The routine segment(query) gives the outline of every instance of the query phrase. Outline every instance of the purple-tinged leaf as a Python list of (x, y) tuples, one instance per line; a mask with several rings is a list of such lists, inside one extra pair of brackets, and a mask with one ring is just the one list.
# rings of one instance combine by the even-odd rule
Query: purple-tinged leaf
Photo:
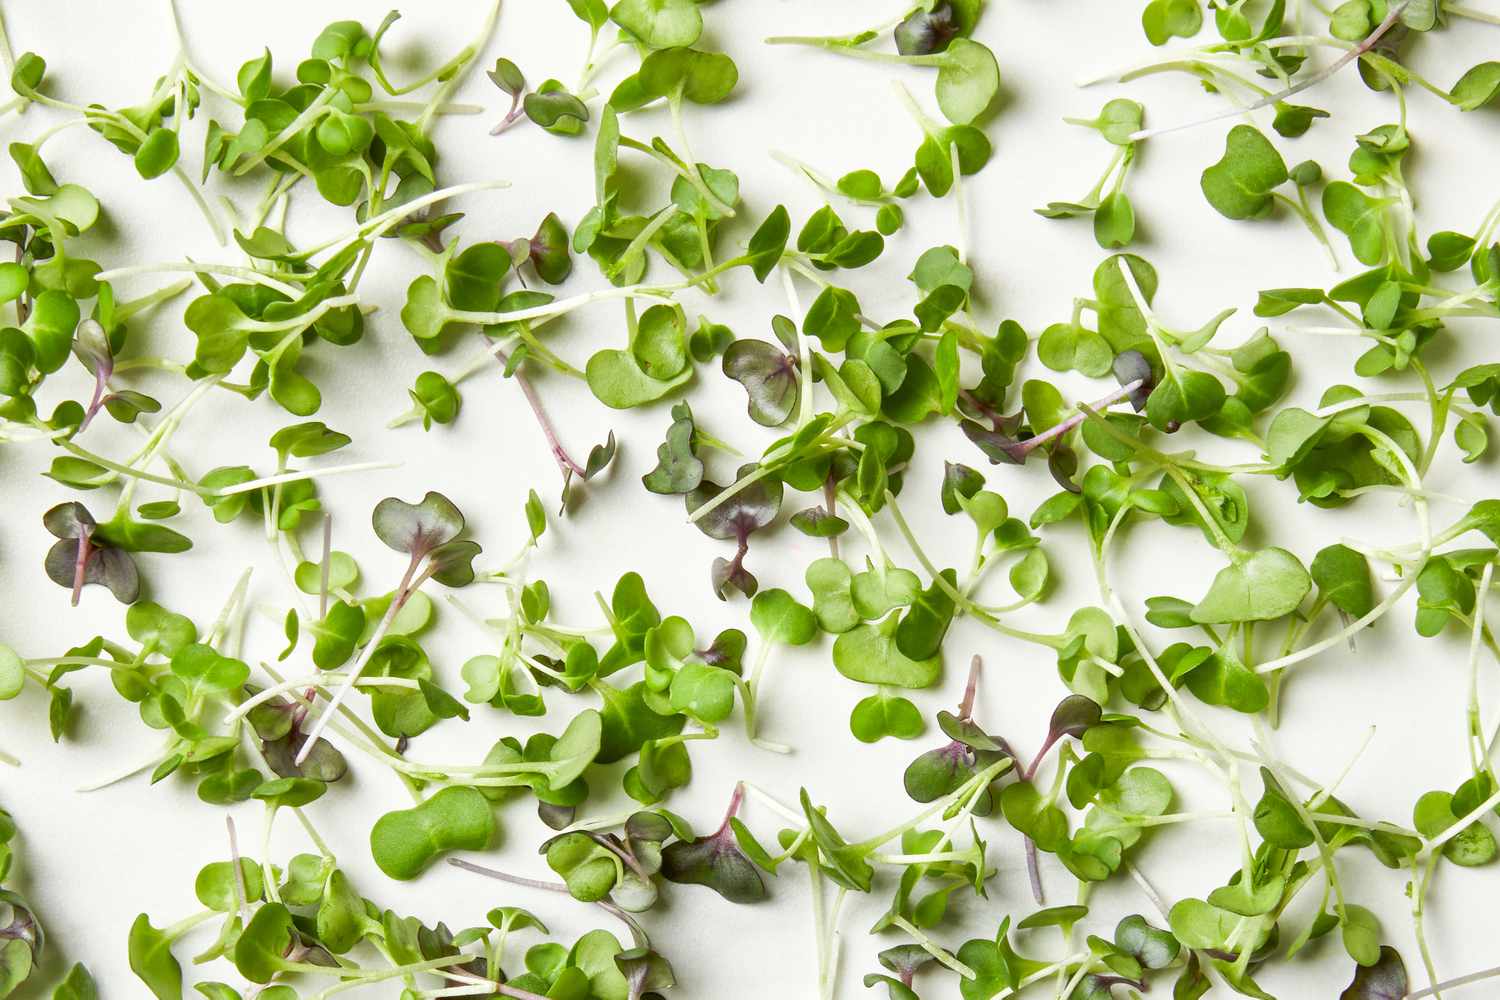
[(1339, 995), (1339, 1000), (1402, 1000), (1408, 993), (1408, 978), (1404, 963), (1399, 953), (1392, 947), (1382, 945), (1378, 961), (1373, 966), (1357, 966), (1351, 984)]
[(785, 422), (797, 406), (799, 395), (798, 362), (793, 356), (764, 341), (744, 339), (733, 342), (725, 352), (722, 362), (722, 373), (743, 385), (748, 397), (748, 413), (752, 420), (764, 426), (778, 426)]
[(375, 507), (372, 517), (374, 530), (383, 543), (393, 550), (406, 553), (417, 559), (456, 539), (464, 527), (464, 517), (457, 507), (443, 495), (429, 491), (419, 504), (410, 504), (395, 498), (385, 498)]

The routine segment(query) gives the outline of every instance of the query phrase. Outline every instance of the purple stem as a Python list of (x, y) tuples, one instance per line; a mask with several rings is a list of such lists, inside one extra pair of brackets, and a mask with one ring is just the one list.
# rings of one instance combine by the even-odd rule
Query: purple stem
[[(1038, 905), (1045, 905), (1036, 844), (1030, 837), (1026, 835), (1024, 842), (1028, 873), (1033, 896)], [(1028, 782), (1032, 780), (1039, 765), (1063, 734), (1050, 730), (1048, 736), (1028, 767), (1021, 773), (1020, 780)]]
[(730, 821), (737, 813), (743, 802), (744, 796), (744, 787), (742, 782), (737, 782), (735, 786), (734, 791), (720, 827), (721, 831), (728, 826)]
[[(744, 571), (743, 561), (748, 552), (748, 538), (751, 530), (736, 521), (737, 548), (734, 558), (726, 561), (719, 557), (714, 562), (714, 572), (717, 573), (718, 566), (722, 563), (727, 567), (723, 576), (724, 586), (732, 585), (743, 590), (739, 580)], [(715, 582), (715, 591), (724, 600), (722, 591), (718, 585), (716, 577), (711, 577), (711, 582)]]
[(965, 389), (960, 389), (960, 397), (966, 401), (972, 408), (992, 419), (1002, 417), (1000, 413), (991, 406), (981, 400), (970, 391)]
[(519, 119), (523, 113), (522, 106), (522, 94), (518, 92), (512, 95), (512, 105), (504, 118), (490, 132), (491, 136), (500, 135)]
[(448, 864), (461, 869), (509, 883), (535, 889), (552, 891), (567, 894), (569, 891), (566, 884), (517, 876), (484, 866), (459, 858), (448, 858)]
[(1035, 901), (1040, 907), (1045, 905), (1044, 893), (1040, 874), (1037, 848), (1035, 842), (1027, 835), (1024, 842), (1026, 860), (1031, 889)]
[(1048, 737), (1030, 764), (1021, 774), (1021, 781), (1031, 781), (1039, 765), (1062, 734), (1049, 731)]
[[(571, 895), (565, 884), (516, 876), (458, 858), (448, 858), (448, 863), (461, 869), (516, 885)], [(639, 923), (625, 911), (616, 905), (606, 900), (597, 900), (595, 904), (625, 923), (630, 930), (637, 947), (649, 947), (649, 937)]]
[[(521, 367), (517, 366), (511, 375), (521, 388), (548, 443), (556, 462), (565, 476), (574, 475), (582, 477), (586, 474), (585, 468), (572, 459), (561, 442), (543, 407), (541, 400)], [(504, 350), (497, 347), (491, 351), (505, 366), (509, 368), (509, 357)]]
[(738, 524), (736, 528), (737, 536), (737, 550), (732, 563), (737, 574), (743, 567), (743, 559), (748, 553), (748, 539), (750, 532)]
[(650, 882), (651, 874), (646, 871), (629, 846), (621, 842), (620, 838), (612, 834), (589, 833), (590, 838), (603, 847), (618, 856), (625, 865), (633, 871), (644, 881)]
[(98, 412), (102, 408), (109, 372), (101, 367), (96, 373), (96, 382), (90, 403), (85, 412), (84, 418), (80, 423), (77, 434), (83, 432), (90, 424)]
[(976, 653), (972, 658), (968, 678), (964, 695), (959, 707), (959, 721), (966, 721), (971, 718), (983, 659)]
[(1144, 383), (1144, 379), (1136, 379), (1126, 383), (1100, 399), (1081, 408), (1079, 412), (1034, 436), (1018, 443), (1016, 449), (1021, 460), (1032, 450), (1041, 445), (1068, 432), (1088, 418), (1090, 410), (1101, 410), (1125, 399)]
[(431, 567), (421, 577), (414, 581), (415, 572), (423, 557), (423, 553), (412, 553), (409, 563), (395, 592), (390, 606), (387, 610), (387, 614), (393, 619), (395, 615), (404, 605), (412, 590), (430, 575)]
[(492, 984), (500, 995), (511, 997), (517, 1000), (548, 1000), (548, 998), (538, 994), (516, 987), (497, 982)]
[(74, 579), (71, 600), (71, 606), (76, 607), (79, 603), (82, 587), (84, 586), (88, 562), (94, 551), (90, 540), (91, 530), (86, 527), (77, 539), (78, 544), (75, 556), (75, 566)]

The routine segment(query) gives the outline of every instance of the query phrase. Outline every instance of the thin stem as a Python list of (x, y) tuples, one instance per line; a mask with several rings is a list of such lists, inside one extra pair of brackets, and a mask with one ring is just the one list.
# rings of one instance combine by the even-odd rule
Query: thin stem
[(510, 186), (508, 181), (486, 181), (455, 185), (435, 191), (387, 210), (367, 220), (350, 232), (299, 252), (295, 258), (305, 261), (324, 251), (339, 248), (366, 238), (378, 237), (405, 218), (432, 205), (461, 195), (484, 190), (504, 189)]
[[(520, 886), (570, 895), (570, 891), (565, 884), (527, 878), (513, 875), (459, 858), (449, 858), (448, 863), (463, 870)], [(644, 944), (650, 940), (639, 923), (624, 910), (606, 900), (597, 900), (596, 904), (626, 924), (638, 944)]]
[(276, 885), (276, 874), (271, 859), (271, 843), (274, 820), (279, 807), (267, 801), (263, 815), (261, 850), (261, 862), (266, 900), (272, 903), (279, 903), (280, 899)]
[(1271, 191), (1272, 197), (1284, 204), (1299, 218), (1324, 249), (1334, 270), (1340, 270), (1339, 261), (1325, 230), (1312, 210), (1306, 198), (1306, 189), (1301, 185), (1296, 185), (1297, 198), (1294, 199), (1278, 191)]
[(326, 618), (327, 614), (330, 586), (332, 531), (332, 516), (331, 512), (325, 512), (323, 520), (322, 541), (322, 554), (320, 566), (319, 609), (320, 618)]
[[(1491, 968), (1461, 976), (1410, 992), (1406, 994), (1404, 1000), (1419, 1000), (1423, 997), (1437, 995), (1441, 990), (1454, 988), (1496, 977), (1500, 977), (1500, 965)], [(1451, 11), (1453, 8), (1444, 8)], [(1500, 19), (1495, 22), (1500, 24)]]
[(1497, 805), (1500, 805), (1500, 791), (1496, 791), (1482, 803), (1448, 827), (1441, 833), (1427, 841), (1423, 851), (1430, 855), (1435, 853), (1450, 840), (1461, 833), (1484, 816)]
[[(226, 715), (224, 720), (227, 724), (243, 717), (255, 708), (293, 690), (314, 688), (326, 692), (326, 685), (347, 680), (348, 675), (334, 672), (307, 677), (294, 678), (266, 688), (242, 702)], [(420, 686), (418, 681), (410, 678), (388, 677), (358, 678), (354, 683), (362, 687), (389, 687), (416, 690)]]
[(1482, 719), (1479, 698), (1479, 683), (1478, 679), (1480, 648), (1486, 630), (1484, 626), (1486, 603), (1494, 576), (1495, 562), (1488, 562), (1484, 566), (1474, 608), (1468, 663), (1469, 672), (1466, 718), (1467, 742), (1470, 748), (1472, 766), (1477, 774), (1481, 767), (1488, 767), (1488, 762), (1484, 755)]
[(234, 172), (235, 176), (242, 176), (257, 166), (274, 153), (285, 143), (308, 127), (314, 121), (325, 113), (325, 109), (329, 107), (335, 93), (334, 88), (325, 88), (295, 119), (283, 128), (255, 153), (236, 166)]
[(1089, 960), (1093, 956), (1087, 951), (1081, 951), (1055, 963), (1051, 964), (1024, 977), (1013, 986), (1007, 987), (1000, 992), (995, 994), (995, 1000), (1002, 1000), (1017, 995), (1026, 987), (1034, 983), (1050, 977), (1076, 963)]
[(972, 656), (964, 695), (960, 704), (958, 719), (967, 720), (972, 717), (973, 709), (982, 667), (982, 658), (978, 653)]
[(797, 333), (799, 366), (799, 398), (797, 428), (803, 427), (812, 419), (814, 406), (812, 383), (811, 349), (804, 327), (804, 315), (790, 269), (781, 266), (780, 272), (784, 289)]
[(1371, 820), (1345, 815), (1312, 811), (1308, 814), (1320, 823), (1353, 827), (1420, 839), (1420, 835), (1417, 831), (1384, 821)]
[(126, 769), (106, 778), (86, 785), (78, 786), (75, 790), (81, 793), (96, 791), (134, 776), (157, 765), (162, 759), (162, 752), (158, 750), (148, 760), (131, 765)]
[(825, 907), (821, 865), (815, 855), (808, 866), (813, 913), (816, 947), (818, 1000), (830, 1000), (831, 992), (828, 986)]
[(1024, 839), (1024, 847), (1029, 883), (1033, 898), (1038, 906), (1045, 906), (1045, 896), (1040, 871), (1038, 849), (1033, 839), (1028, 834)]
[(738, 783), (748, 792), (753, 794), (764, 805), (779, 816), (782, 820), (795, 826), (801, 827), (806, 825), (806, 818), (800, 813), (783, 803), (757, 784), (749, 781), (742, 781)]
[[(545, 437), (554, 459), (565, 477), (570, 475), (585, 476), (586, 469), (572, 458), (561, 441), (530, 379), (526, 376), (522, 365), (517, 365), (511, 373), (511, 378), (519, 385), (528, 404)], [(511, 367), (508, 354), (498, 346), (491, 351), (507, 370)]]
[(930, 577), (932, 582), (968, 614), (988, 627), (1004, 635), (1056, 649), (1064, 645), (1061, 637), (1022, 630), (1006, 624), (981, 608), (947, 581), (933, 564), (916, 539), (892, 493), (887, 491), (886, 504), (903, 537)]
[(956, 222), (957, 235), (956, 240), (959, 262), (967, 265), (968, 255), (968, 209), (962, 179), (959, 144), (955, 142), (950, 146), (950, 167), (953, 178), (952, 190), (955, 198)]
[(969, 980), (977, 980), (978, 976), (974, 970), (945, 949), (939, 946), (924, 932), (898, 913), (892, 917), (891, 923), (908, 934), (939, 963)]
[(358, 463), (314, 469), (294, 470), (206, 491), (204, 495), (216, 497), (226, 497), (292, 482), (362, 472), (400, 468), (403, 463), (395, 461), (379, 461)]
[(977, 773), (952, 793), (940, 799), (911, 819), (889, 830), (851, 846), (854, 851), (871, 851), (919, 826), (933, 816), (944, 812), (955, 803), (962, 801), (970, 794), (976, 794), (1012, 766), (1012, 760), (1007, 757)]
[(1144, 379), (1136, 379), (1120, 386), (1119, 388), (1091, 403), (1079, 406), (1080, 411), (1036, 435), (1020, 443), (1019, 448), (1024, 449), (1024, 454), (1043, 444), (1065, 434), (1089, 418), (1094, 411), (1102, 411), (1115, 403), (1125, 400), (1144, 384)]
[(1128, 137), (1129, 141), (1136, 142), (1156, 136), (1187, 129), (1227, 118), (1234, 117), (1275, 104), (1312, 87), (1333, 75), (1345, 66), (1371, 50), (1382, 37), (1395, 25), (1406, 8), (1409, 0), (1404, 0), (1391, 8), (1384, 20), (1361, 42), (1345, 52), (1330, 65), (1301, 81), (1273, 94), (1268, 95), (1243, 107), (1238, 107), (1209, 117), (1174, 125), (1136, 131)]
[(688, 514), (688, 523), (695, 523), (742, 491), (773, 472), (773, 468), (763, 465), (743, 477)]
[(262, 272), (250, 268), (231, 265), (183, 261), (123, 266), (99, 272), (95, 280), (112, 282), (120, 278), (141, 274), (183, 272), (191, 274), (216, 274), (248, 281), (282, 292), (292, 298), (298, 298), (303, 292), (297, 286), (281, 281)]
[(1409, 590), (1416, 580), (1416, 574), (1406, 574), (1399, 585), (1368, 612), (1331, 636), (1296, 651), (1258, 665), (1254, 669), (1256, 673), (1271, 673), (1308, 659), (1343, 642), (1384, 615)]
[(568, 894), (568, 887), (562, 883), (534, 879), (513, 875), (459, 858), (449, 858), (447, 863), (458, 868), (512, 884), (530, 888)]
[(746, 735), (750, 742), (764, 749), (783, 754), (790, 753), (791, 748), (782, 744), (757, 738), (758, 700), (760, 682), (774, 644), (770, 642), (763, 642), (748, 679), (738, 682), (744, 707)]
[(359, 678), (409, 595), (419, 562), (414, 556), (410, 561), (401, 581), (394, 593), (385, 613), (373, 634), (362, 650), (359, 658), (346, 676), (333, 698), (312, 728), (295, 759), (295, 763), (301, 764), (311, 751), (321, 734)]
[(544, 318), (565, 313), (595, 302), (621, 298), (642, 298), (665, 302), (672, 301), (668, 294), (678, 286), (651, 286), (638, 284), (606, 288), (530, 308), (505, 311), (481, 312), (458, 310), (446, 310), (447, 317), (453, 322), (487, 326)]

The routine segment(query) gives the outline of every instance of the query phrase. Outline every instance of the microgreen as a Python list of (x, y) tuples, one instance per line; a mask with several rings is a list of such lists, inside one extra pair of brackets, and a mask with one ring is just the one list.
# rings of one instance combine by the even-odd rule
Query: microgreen
[[(30, 981), (35, 982), (35, 974), (39, 971), (46, 939), (43, 927), (24, 896), (14, 889), (5, 887), (8, 882), (13, 883), (14, 848), (12, 844), (17, 832), (15, 824), (9, 813), (0, 807), (0, 939), (0, 996), (13, 996)], [(57, 997), (73, 995), (89, 1000), (95, 996), (92, 980), (83, 965), (77, 965), (70, 972), (64, 984), (58, 987)]]
[[(1310, 208), (1306, 191), (1322, 179), (1321, 169), (1314, 163), (1307, 161), (1289, 170), (1280, 154), (1265, 136), (1252, 126), (1238, 125), (1227, 134), (1225, 152), (1219, 161), (1203, 170), (1201, 188), (1208, 201), (1221, 215), (1234, 220), (1258, 219), (1269, 215), (1278, 201), (1300, 218), (1317, 240), (1333, 255), (1323, 230)], [(1293, 182), (1297, 193), (1294, 199), (1277, 190), (1289, 180)], [(1331, 213), (1328, 220), (1338, 228), (1343, 228)], [(1324, 193), (1325, 214), (1330, 195)]]
[(867, 60), (937, 68), (935, 88), (938, 104), (950, 121), (957, 125), (968, 125), (986, 112), (999, 89), (999, 69), (994, 55), (988, 47), (968, 37), (974, 26), (978, 5), (962, 4), (965, 14), (936, 14), (931, 9), (917, 8), (903, 18), (891, 34), (899, 52), (891, 53), (864, 47), (880, 37), (883, 31), (865, 31), (847, 36), (776, 36), (765, 39), (768, 44), (812, 46), (842, 55)]
[(479, 544), (458, 537), (464, 530), (464, 515), (442, 494), (429, 492), (419, 504), (410, 504), (395, 498), (388, 498), (377, 505), (371, 519), (375, 533), (386, 546), (409, 556), (407, 567), (372, 635), (365, 642), (364, 650), (312, 730), (296, 759), (298, 765), (303, 762), (341, 702), (381, 647), (381, 641), (406, 603), (428, 578), (450, 587), (462, 587), (473, 581), (475, 576), (471, 563), (480, 550)]
[[(727, 501), (718, 503), (709, 514), (696, 522), (701, 531), (713, 538), (735, 541), (737, 548), (732, 559), (716, 558), (711, 569), (711, 581), (715, 592), (722, 600), (731, 588), (747, 596), (754, 596), (759, 582), (744, 565), (751, 535), (770, 524), (780, 512), (784, 488), (779, 480), (771, 478), (734, 491)], [(701, 510), (726, 494), (725, 488), (706, 479), (686, 494), (685, 503), (690, 512)], [(740, 468), (740, 480), (758, 472), (753, 464)]]
[(742, 825), (738, 826), (735, 815), (743, 796), (743, 788), (737, 787), (728, 810), (719, 829), (711, 834), (691, 840), (680, 840), (667, 846), (662, 853), (663, 875), (672, 882), (700, 884), (712, 889), (731, 902), (755, 902), (767, 897), (764, 882), (755, 864), (741, 847)]
[(1097, 130), (1108, 141), (1117, 147), (1116, 152), (1097, 183), (1084, 197), (1075, 202), (1049, 202), (1047, 206), (1035, 211), (1046, 218), (1063, 218), (1092, 215), (1096, 242), (1105, 249), (1121, 248), (1134, 240), (1135, 218), (1133, 206), (1123, 188), (1127, 174), (1136, 154), (1136, 146), (1129, 136), (1139, 129), (1144, 116), (1144, 109), (1137, 102), (1122, 98), (1107, 102), (1096, 119), (1066, 118), (1069, 123)]

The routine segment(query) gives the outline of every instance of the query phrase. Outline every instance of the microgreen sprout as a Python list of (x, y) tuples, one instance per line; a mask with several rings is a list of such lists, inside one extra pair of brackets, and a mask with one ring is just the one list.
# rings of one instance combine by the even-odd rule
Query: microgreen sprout
[(471, 562), (481, 549), (477, 543), (459, 538), (465, 528), (462, 514), (445, 496), (429, 491), (419, 504), (410, 504), (395, 498), (388, 498), (376, 506), (372, 519), (375, 533), (386, 546), (409, 556), (408, 564), (375, 631), (332, 699), (309, 733), (306, 742), (293, 761), (299, 765), (303, 763), (336, 710), (365, 669), (397, 615), (427, 579), (433, 579), (449, 587), (461, 587), (475, 580)]

